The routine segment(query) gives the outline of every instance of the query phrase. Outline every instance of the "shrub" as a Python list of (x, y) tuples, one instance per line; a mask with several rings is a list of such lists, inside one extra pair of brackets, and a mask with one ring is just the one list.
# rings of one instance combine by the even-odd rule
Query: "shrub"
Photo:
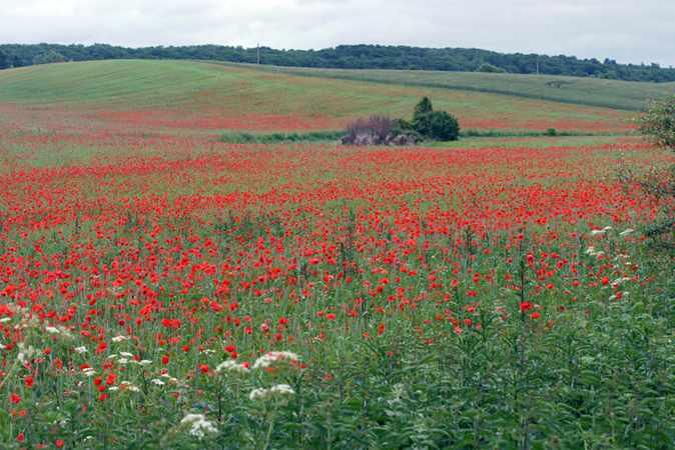
[(664, 99), (652, 102), (645, 113), (638, 119), (639, 129), (642, 134), (654, 142), (659, 146), (671, 150), (675, 150), (675, 95)]
[(548, 128), (546, 131), (546, 136), (557, 136), (558, 134), (556, 129), (554, 128)]
[(346, 135), (342, 140), (342, 144), (353, 145), (411, 145), (426, 139), (444, 141), (458, 140), (460, 128), (456, 118), (445, 111), (434, 111), (432, 103), (428, 97), (424, 97), (415, 107), (412, 122), (402, 119), (394, 120), (390, 118), (381, 116), (372, 116), (366, 119), (361, 118), (349, 124), (346, 130)]
[(452, 141), (458, 139), (460, 130), (458, 121), (454, 116), (445, 111), (432, 112), (432, 138), (443, 141)]
[(388, 117), (375, 115), (367, 118), (360, 118), (348, 124), (346, 131), (346, 135), (342, 140), (343, 144), (358, 145), (379, 145), (386, 144), (391, 138), (396, 125), (396, 121)]
[(417, 118), (429, 113), (433, 112), (433, 105), (428, 97), (423, 97), (421, 101), (417, 104), (414, 111), (413, 120), (417, 119)]
[(428, 139), (444, 141), (457, 140), (459, 136), (459, 125), (457, 119), (450, 114), (444, 111), (434, 111), (431, 101), (425, 96), (415, 108), (412, 124), (412, 128), (420, 135)]

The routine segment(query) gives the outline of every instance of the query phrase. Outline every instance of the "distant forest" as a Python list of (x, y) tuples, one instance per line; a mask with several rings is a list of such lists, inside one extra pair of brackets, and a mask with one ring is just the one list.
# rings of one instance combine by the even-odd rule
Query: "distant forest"
[(129, 48), (100, 44), (88, 46), (80, 45), (38, 44), (31, 45), (14, 44), (0, 45), (0, 69), (56, 62), (116, 59), (178, 59), (207, 60), (244, 63), (258, 63), (281, 66), (356, 69), (394, 69), (452, 71), (559, 75), (613, 79), (632, 81), (675, 82), (675, 69), (661, 67), (657, 64), (620, 64), (613, 60), (581, 59), (571, 56), (550, 56), (530, 54), (506, 54), (477, 49), (447, 48), (438, 49), (401, 46), (357, 45), (346, 45), (320, 50), (278, 50), (266, 47), (250, 48), (211, 45)]

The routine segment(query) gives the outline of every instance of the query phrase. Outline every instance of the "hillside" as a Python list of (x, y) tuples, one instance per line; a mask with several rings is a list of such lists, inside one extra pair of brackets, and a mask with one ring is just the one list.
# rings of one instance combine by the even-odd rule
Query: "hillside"
[(240, 63), (257, 63), (281, 66), (354, 69), (423, 70), (478, 72), (501, 72), (521, 74), (540, 74), (625, 80), (630, 81), (675, 82), (675, 69), (661, 67), (657, 64), (622, 64), (606, 57), (601, 63), (597, 58), (584, 59), (562, 55), (555, 56), (515, 53), (508, 54), (473, 48), (428, 48), (404, 46), (364, 45), (345, 45), (317, 50), (280, 50), (267, 47), (253, 48), (213, 45), (207, 45), (131, 48), (99, 44), (89, 46), (49, 44), (0, 44), (0, 69), (66, 61), (82, 61), (116, 59), (165, 59), (225, 61)]
[(458, 116), (464, 128), (538, 130), (550, 128), (602, 132), (626, 131), (629, 126), (628, 121), (647, 99), (675, 92), (675, 84), (657, 84), (540, 76), (463, 73), (385, 71), (348, 71), (280, 68), (182, 61), (117, 60), (43, 65), (0, 72), (0, 102), (37, 114), (65, 108), (70, 116), (86, 117), (93, 122), (100, 120), (170, 129), (251, 130), (336, 129), (355, 117), (371, 114), (407, 116), (422, 95), (431, 96), (437, 108), (449, 110)]
[(454, 90), (461, 90), (509, 95), (567, 103), (627, 110), (642, 110), (647, 100), (675, 94), (675, 83), (648, 83), (573, 77), (542, 75), (525, 75), (482, 73), (423, 71), (357, 70), (286, 68), (269, 69), (298, 75), (377, 82), (403, 85), (431, 87)]

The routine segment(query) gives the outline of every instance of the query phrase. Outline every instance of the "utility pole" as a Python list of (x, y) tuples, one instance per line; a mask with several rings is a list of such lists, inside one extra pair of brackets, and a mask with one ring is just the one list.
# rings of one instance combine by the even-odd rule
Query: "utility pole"
[(261, 63), (260, 49), (260, 45), (258, 42), (257, 47), (257, 64), (260, 65)]

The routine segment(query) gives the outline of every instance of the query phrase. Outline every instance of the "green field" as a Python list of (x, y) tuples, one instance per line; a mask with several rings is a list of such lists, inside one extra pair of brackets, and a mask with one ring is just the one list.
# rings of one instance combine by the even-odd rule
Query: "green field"
[(364, 70), (317, 69), (297, 68), (274, 68), (262, 70), (270, 70), (298, 75), (325, 78), (366, 81), (400, 85), (431, 87), (454, 90), (490, 93), (575, 104), (627, 110), (642, 110), (648, 99), (656, 99), (675, 94), (675, 83), (657, 83), (635, 82), (562, 76), (503, 74), (459, 72)]
[[(0, 101), (36, 111), (67, 108), (70, 114), (94, 115), (104, 112), (104, 120), (125, 123), (131, 122), (149, 128), (278, 131), (301, 129), (334, 130), (356, 117), (377, 113), (406, 118), (420, 97), (429, 95), (437, 109), (445, 109), (458, 116), (464, 129), (544, 130), (550, 127), (569, 131), (598, 132), (627, 132), (634, 113), (648, 98), (661, 96), (673, 91), (673, 84), (631, 83), (584, 79), (565, 79), (560, 89), (546, 86), (557, 77), (390, 71), (350, 71), (262, 68), (255, 66), (214, 64), (185, 61), (102, 61), (36, 66), (0, 72)], [(128, 116), (124, 112), (141, 114)]]
[[(103, 61), (0, 70), (0, 449), (311, 449), (674, 449), (675, 367), (672, 256), (652, 229), (672, 217), (672, 196), (658, 196), (640, 187), (674, 162), (673, 155), (644, 141), (631, 126), (639, 104), (673, 86), (581, 80), (554, 89), (562, 98), (545, 100), (532, 96), (550, 78), (396, 72), (348, 72), (350, 78), (383, 76), (386, 80), (345, 79), (344, 72), (265, 68), (184, 61)], [(408, 118), (422, 95), (459, 117), (463, 132), (457, 142), (422, 142), (408, 147), (358, 147), (338, 144), (347, 121), (374, 113)], [(584, 105), (593, 101), (626, 109)]]

